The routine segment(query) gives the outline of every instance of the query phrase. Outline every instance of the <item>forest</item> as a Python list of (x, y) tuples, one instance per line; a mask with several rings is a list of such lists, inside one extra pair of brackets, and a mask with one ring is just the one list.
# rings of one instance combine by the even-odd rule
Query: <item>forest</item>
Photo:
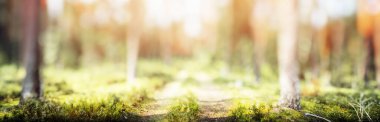
[(323, 122), (380, 121), (380, 0), (0, 0), (0, 121), (121, 121), (144, 122), (156, 121), (163, 122), (231, 122), (272, 121), (287, 122), (300, 121)]

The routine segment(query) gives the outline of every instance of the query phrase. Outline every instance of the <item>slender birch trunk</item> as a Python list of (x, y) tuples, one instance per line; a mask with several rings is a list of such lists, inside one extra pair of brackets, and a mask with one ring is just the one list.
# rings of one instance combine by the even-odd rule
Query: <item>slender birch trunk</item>
[(300, 109), (300, 101), (299, 80), (298, 76), (299, 72), (299, 68), (296, 54), (297, 46), (297, 25), (296, 4), (296, 0), (280, 0), (278, 8), (280, 13), (279, 14), (280, 23), (279, 27), (278, 44), (278, 57), (280, 78), (281, 96), (279, 102), (279, 106), (286, 107), (298, 110)]
[(144, 13), (143, 0), (131, 0), (130, 2), (130, 6), (131, 20), (128, 27), (127, 32), (128, 38), (127, 36), (127, 41), (126, 45), (127, 49), (127, 75), (126, 73), (127, 78), (127, 82), (133, 82), (135, 81), (136, 73), (137, 62), (138, 58), (138, 54), (140, 38), (142, 31), (144, 20)]

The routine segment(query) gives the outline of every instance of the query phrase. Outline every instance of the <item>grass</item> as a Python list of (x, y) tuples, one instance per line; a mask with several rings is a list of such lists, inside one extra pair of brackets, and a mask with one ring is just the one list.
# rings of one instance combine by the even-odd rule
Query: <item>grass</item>
[[(27, 101), (25, 105), (18, 105), (20, 95), (22, 77), (24, 73), (14, 65), (0, 67), (0, 76), (9, 76), (9, 74), (14, 74), (14, 76), (0, 78), (0, 85), (5, 87), (0, 90), (0, 121), (87, 121), (115, 121), (138, 120), (139, 116), (136, 114), (140, 109), (140, 105), (151, 98), (152, 93), (166, 84), (171, 79), (170, 71), (158, 74), (146, 73), (140, 76), (136, 83), (126, 83), (124, 79), (124, 70), (116, 67), (106, 66), (102, 66), (95, 68), (81, 69), (77, 70), (67, 69), (57, 69), (49, 67), (45, 68), (43, 73), (44, 85), (44, 100), (33, 100)], [(170, 70), (172, 68), (165, 68)]]
[(194, 96), (191, 94), (181, 98), (177, 98), (177, 99), (169, 109), (169, 111), (165, 117), (166, 118), (162, 121), (177, 122), (194, 122), (198, 120), (199, 118), (199, 106)]
[(286, 109), (276, 106), (275, 102), (263, 102), (259, 99), (239, 99), (235, 100), (234, 106), (230, 113), (234, 120), (235, 121), (324, 121), (323, 118), (332, 121), (380, 121), (379, 115), (380, 111), (380, 95), (378, 91), (368, 90), (363, 91), (365, 92), (360, 92), (356, 90), (347, 90), (349, 89), (341, 90), (336, 89), (333, 91), (328, 91), (319, 95), (315, 96), (304, 96), (301, 101), (302, 111), (295, 111), (290, 109)]
[(133, 116), (133, 108), (125, 102), (118, 101), (117, 98), (113, 99), (109, 98), (101, 101), (95, 102), (82, 101), (66, 103), (60, 103), (55, 101), (49, 100), (38, 101), (34, 100), (28, 101), (25, 105), (21, 106), (14, 106), (10, 111), (11, 114), (4, 116), (4, 121), (95, 121), (93, 120), (100, 121), (123, 121), (135, 119)]
[(110, 94), (106, 95), (77, 95), (79, 94), (56, 97), (49, 96), (40, 101), (33, 100), (31, 101), (27, 101), (25, 105), (19, 106), (16, 103), (3, 110), (7, 113), (2, 117), (6, 121), (42, 121), (40, 120), (53, 121), (57, 120), (60, 121), (94, 121), (92, 120), (101, 121), (118, 121), (135, 120), (139, 118), (136, 114), (140, 107), (140, 104), (144, 102), (148, 97), (148, 93), (154, 88), (159, 87), (152, 84), (151, 88), (144, 87), (134, 88), (130, 91), (125, 94), (119, 93)]
[(362, 94), (360, 94), (360, 97), (356, 100), (352, 102), (349, 103), (355, 111), (357, 116), (359, 120), (360, 121), (364, 121), (362, 120), (367, 119), (371, 121), (372, 121), (372, 119), (370, 115), (369, 116), (369, 112), (373, 104), (373, 102), (370, 102), (371, 98), (364, 98), (364, 95)]
[[(380, 105), (379, 100), (380, 100), (378, 91), (374, 91), (366, 90), (368, 91), (360, 92), (357, 91), (353, 92), (343, 92), (339, 91), (326, 93), (322, 95), (315, 97), (307, 97), (303, 100), (302, 105), (304, 108), (304, 112), (308, 112), (316, 114), (324, 117), (330, 120), (335, 121), (371, 121), (369, 120), (375, 121), (379, 121), (380, 119), (378, 115), (380, 115)], [(367, 116), (360, 116), (362, 117), (357, 116), (357, 112), (356, 107), (365, 107), (368, 114)], [(362, 101), (365, 97), (366, 101), (359, 106), (352, 106), (353, 104), (357, 104), (357, 101)]]
[[(155, 60), (141, 60), (139, 63), (137, 73), (138, 78), (136, 83), (126, 83), (124, 66), (106, 65), (100, 65), (96, 67), (88, 67), (80, 69), (62, 69), (51, 67), (45, 67), (43, 71), (44, 87), (44, 99), (39, 101), (33, 100), (27, 101), (25, 105), (21, 106), (18, 105), (21, 88), (21, 83), (24, 73), (22, 69), (14, 65), (6, 65), (0, 66), (0, 113), (0, 121), (137, 121), (143, 119), (139, 114), (142, 110), (144, 103), (148, 101), (152, 102), (153, 94), (169, 82), (174, 81), (183, 81), (182, 87), (192, 87), (200, 85), (198, 81), (211, 80), (215, 84), (220, 86), (228, 92), (234, 94), (233, 103), (229, 112), (229, 120), (234, 121), (324, 121), (322, 118), (332, 121), (380, 121), (380, 91), (372, 89), (353, 88), (323, 87), (319, 88), (319, 93), (315, 94), (309, 87), (310, 83), (302, 82), (302, 98), (301, 102), (302, 110), (298, 111), (277, 107), (277, 103), (279, 95), (279, 88), (276, 75), (270, 66), (264, 66), (263, 73), (264, 77), (262, 83), (255, 83), (252, 75), (249, 69), (228, 69), (226, 64), (218, 61), (214, 62), (206, 59), (201, 59), (196, 61), (174, 60), (170, 66)], [(168, 113), (163, 118), (156, 121), (200, 121), (200, 107), (195, 95), (187, 94), (174, 100), (168, 108)]]
[(306, 121), (306, 120), (300, 112), (290, 109), (283, 108), (279, 108), (275, 106), (266, 104), (267, 103), (255, 103), (254, 101), (249, 103), (243, 102), (238, 100), (235, 104), (233, 109), (232, 109), (230, 114), (231, 114), (233, 121), (249, 122), (252, 121)]

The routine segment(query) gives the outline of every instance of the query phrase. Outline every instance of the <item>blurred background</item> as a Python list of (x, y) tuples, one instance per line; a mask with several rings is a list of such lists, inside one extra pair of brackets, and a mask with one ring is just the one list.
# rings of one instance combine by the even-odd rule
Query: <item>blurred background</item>
[[(40, 29), (40, 42), (42, 47), (44, 67), (53, 67), (58, 69), (95, 67), (100, 64), (109, 64), (126, 69), (127, 65), (135, 65), (134, 63), (128, 64), (128, 59), (134, 59), (133, 53), (138, 53), (137, 64), (139, 59), (152, 60), (162, 62), (166, 65), (171, 65), (172, 61), (179, 59), (190, 60), (194, 58), (203, 58), (211, 64), (220, 63), (224, 65), (220, 72), (232, 72), (236, 69), (242, 70), (246, 75), (252, 76), (255, 82), (262, 80), (275, 80), (277, 76), (277, 37), (278, 23), (287, 15), (278, 15), (277, 0), (126, 0), (44, 0), (42, 3)], [(297, 7), (298, 37), (297, 54), (301, 69), (301, 78), (308, 81), (316, 79), (327, 82), (332, 85), (351, 87), (355, 86), (362, 81), (365, 77), (371, 80), (375, 80), (377, 45), (379, 41), (380, 9), (380, 0), (297, 0)], [(22, 19), (22, 0), (0, 0), (0, 65), (13, 64), (21, 64), (22, 58)], [(366, 72), (369, 68), (371, 72)]]

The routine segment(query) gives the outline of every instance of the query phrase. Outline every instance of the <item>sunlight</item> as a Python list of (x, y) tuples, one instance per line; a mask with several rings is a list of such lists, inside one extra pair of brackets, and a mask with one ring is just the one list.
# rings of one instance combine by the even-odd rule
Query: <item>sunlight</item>
[(53, 18), (57, 18), (58, 17), (62, 14), (63, 14), (64, 10), (64, 0), (47, 0), (47, 5), (48, 13), (49, 17)]
[(321, 10), (316, 10), (312, 12), (311, 18), (311, 22), (313, 26), (314, 27), (318, 29), (320, 29), (324, 27), (327, 23), (328, 22), (328, 18), (326, 14), (326, 13)]
[(84, 4), (92, 4), (96, 2), (96, 0), (80, 0), (78, 1)]
[(380, 65), (380, 32), (380, 0), (0, 0), (0, 121), (137, 121), (182, 122), (215, 121), (242, 121), (247, 122), (266, 121), (344, 121), (380, 121), (380, 102)]
[[(169, 27), (173, 20), (172, 19), (173, 17), (169, 9), (172, 7), (168, 7), (173, 3), (167, 0), (147, 0), (146, 2), (147, 16), (150, 24), (153, 24), (159, 27), (163, 28), (167, 28)], [(179, 11), (181, 10), (177, 10), (175, 11)]]
[(185, 7), (184, 25), (185, 26), (184, 29), (186, 34), (191, 37), (195, 37), (199, 35), (200, 34), (202, 29), (201, 18), (201, 8), (202, 4), (201, 0), (185, 0), (185, 4), (184, 9)]
[(112, 0), (108, 1), (108, 3), (109, 3), (112, 10), (112, 16), (111, 14), (112, 19), (116, 21), (119, 24), (125, 24), (128, 19), (130, 18), (127, 18), (129, 14), (128, 14), (126, 10), (126, 5), (127, 7), (130, 0), (114, 0), (110, 1)]
[(328, 16), (335, 19), (336, 18), (349, 16), (354, 14), (356, 10), (356, 1), (354, 0), (329, 0), (327, 1), (323, 0), (319, 0), (317, 1), (321, 8), (324, 9)]
[(107, 9), (104, 7), (97, 7), (95, 10), (94, 15), (95, 21), (96, 19), (97, 24), (101, 25), (104, 24), (109, 23), (110, 17), (109, 13), (110, 13), (109, 9)]
[(187, 36), (194, 37), (198, 37), (201, 32), (202, 28), (201, 15), (201, 7), (202, 5), (200, 0), (181, 0), (177, 1), (165, 0), (148, 0), (146, 1), (147, 17), (150, 19), (147, 19), (149, 23), (147, 24), (152, 24), (162, 28), (168, 28), (174, 22), (184, 21), (184, 30)]
[(176, 81), (176, 82), (171, 83), (164, 87), (163, 90), (155, 95), (156, 97), (154, 98), (160, 100), (165, 99), (173, 99), (184, 95), (189, 92), (188, 87), (184, 87), (181, 82)]

